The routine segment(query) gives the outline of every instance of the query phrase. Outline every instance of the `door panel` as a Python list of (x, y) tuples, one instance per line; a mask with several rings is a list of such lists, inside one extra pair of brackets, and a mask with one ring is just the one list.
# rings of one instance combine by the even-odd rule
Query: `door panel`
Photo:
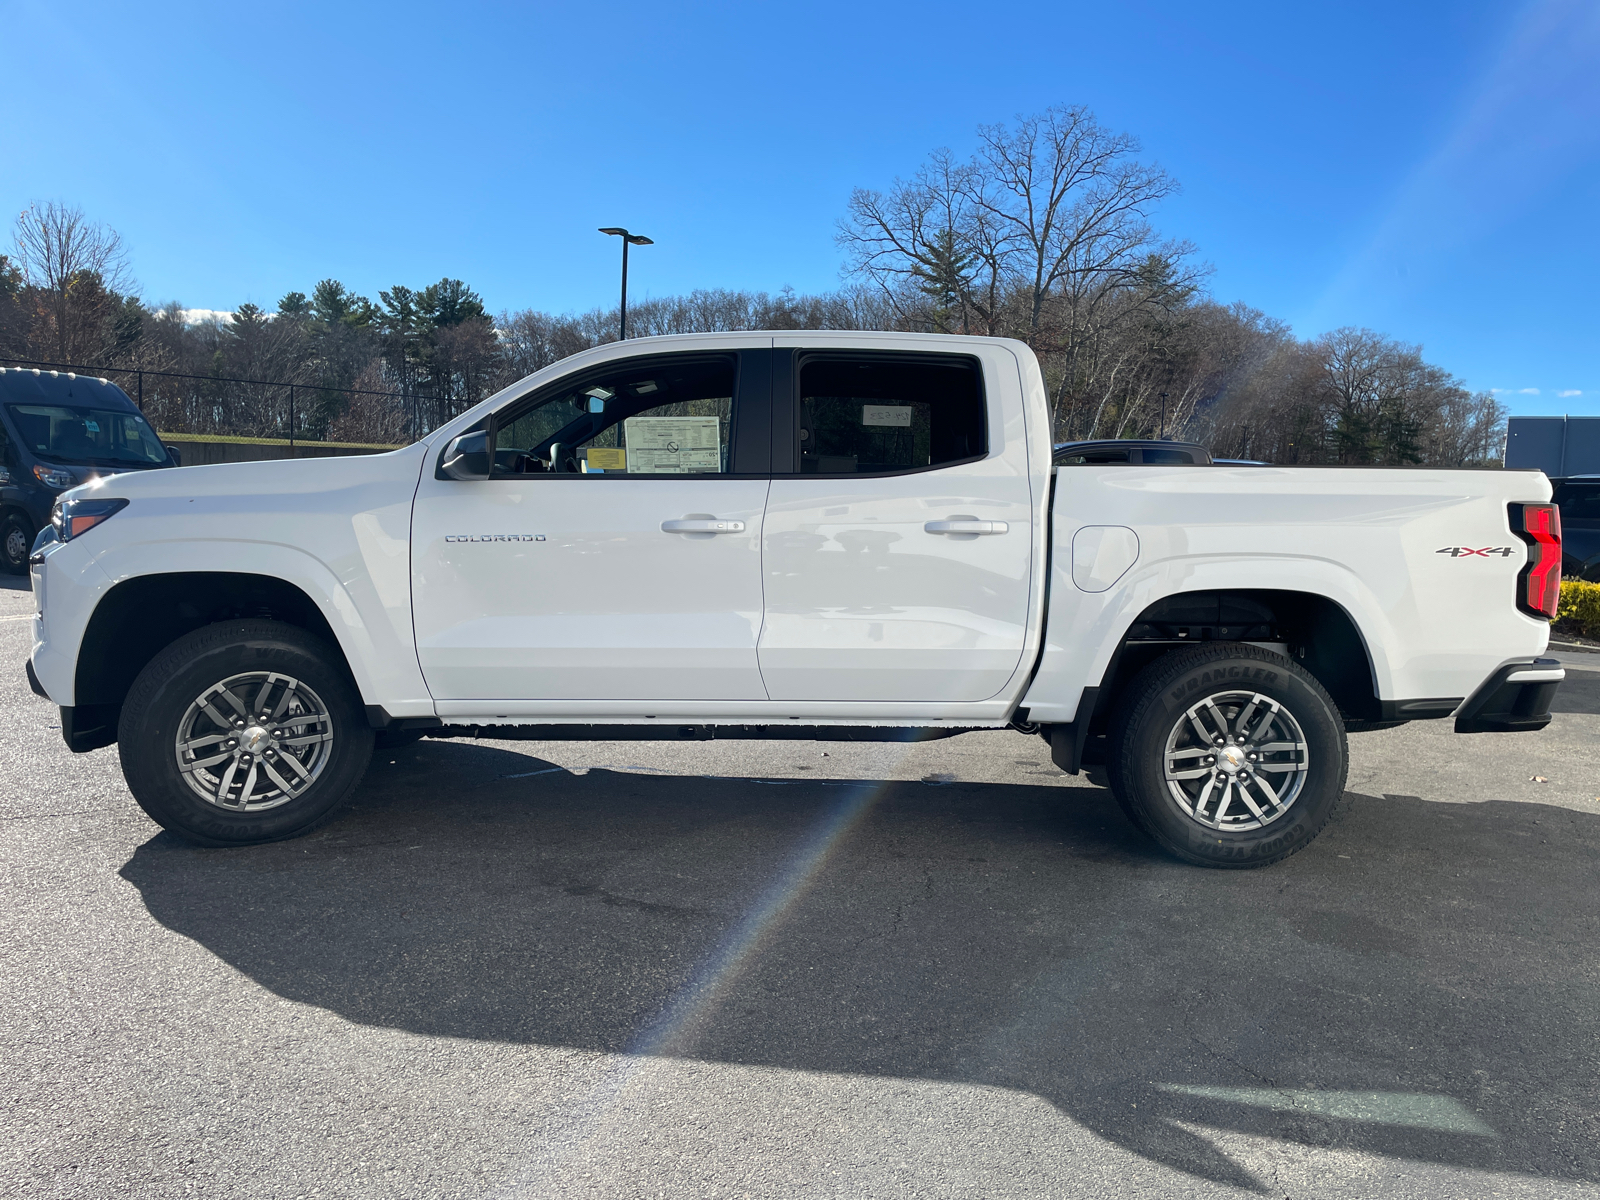
[(431, 692), (439, 700), (765, 700), (755, 654), (761, 613), (760, 531), (768, 480), (747, 477), (769, 461), (770, 350), (759, 345), (750, 350), (628, 355), (575, 371), (507, 403), (494, 414), (494, 478), (480, 481), (441, 479), (426, 469), (415, 504), (412, 550), (414, 614), (420, 663)]
[[(766, 699), (756, 663), (756, 640), (761, 618), (760, 531), (768, 483), (764, 480), (684, 477), (556, 478), (467, 482), (435, 479), (426, 471), (416, 500), (412, 545), (415, 625), (421, 670), (435, 699)], [(664, 521), (743, 523), (740, 532), (667, 532)]]
[[(759, 657), (764, 682), (773, 700), (912, 702), (978, 702), (999, 694), (1019, 669), (1029, 626), (1034, 513), (1019, 395), (1000, 367), (983, 367), (982, 394), (974, 397), (987, 427), (962, 419), (960, 395), (918, 373), (935, 355), (881, 356), (832, 354), (815, 373), (804, 355), (795, 359), (790, 405), (774, 402), (775, 447), (785, 419), (795, 424), (791, 473), (773, 479), (762, 540), (765, 610)], [(896, 362), (913, 368), (895, 379)], [(941, 457), (962, 460), (934, 467)]]
[[(764, 538), (766, 604), (760, 656), (763, 679), (773, 699), (859, 701), (980, 701), (998, 693), (1016, 671), (1023, 648), (1028, 611), (1031, 516), (1026, 479), (1017, 481), (975, 477), (959, 467), (943, 472), (842, 483), (837, 480), (775, 479), (769, 500)], [(1005, 534), (954, 534), (927, 532), (926, 524), (962, 518), (1007, 524)]]

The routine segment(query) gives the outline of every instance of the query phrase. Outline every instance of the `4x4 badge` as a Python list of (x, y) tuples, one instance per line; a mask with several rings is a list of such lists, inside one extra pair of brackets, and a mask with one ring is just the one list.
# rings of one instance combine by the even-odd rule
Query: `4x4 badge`
[(1487, 557), (1497, 555), (1503, 557), (1511, 557), (1515, 552), (1514, 547), (1497, 547), (1476, 548), (1464, 547), (1449, 547), (1441, 548), (1435, 552), (1441, 554), (1447, 554), (1454, 558), (1470, 556), (1480, 556)]

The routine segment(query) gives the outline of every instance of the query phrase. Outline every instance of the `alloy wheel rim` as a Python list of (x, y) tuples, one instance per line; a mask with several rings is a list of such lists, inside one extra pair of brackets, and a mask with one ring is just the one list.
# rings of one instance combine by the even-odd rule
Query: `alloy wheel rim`
[(9, 559), (16, 564), (26, 560), (29, 549), (28, 540), (21, 530), (13, 526), (6, 534), (5, 551)]
[(279, 672), (249, 672), (231, 676), (207, 688), (190, 704), (178, 726), (175, 749), (179, 770), (190, 789), (208, 804), (233, 813), (254, 813), (278, 807), (303, 795), (315, 782), (330, 760), (334, 735), (331, 713), (316, 692), (303, 682)]
[(1211, 831), (1241, 832), (1262, 828), (1283, 818), (1303, 791), (1310, 764), (1309, 750), (1301, 724), (1281, 702), (1258, 692), (1240, 690), (1217, 693), (1199, 700), (1176, 720), (1166, 740), (1163, 758), (1164, 779), (1170, 795), (1189, 818)]

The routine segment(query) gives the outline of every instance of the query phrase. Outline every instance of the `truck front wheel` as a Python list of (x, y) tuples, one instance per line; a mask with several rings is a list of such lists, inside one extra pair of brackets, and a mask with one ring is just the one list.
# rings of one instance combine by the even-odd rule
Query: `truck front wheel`
[(1165, 655), (1143, 670), (1123, 696), (1111, 724), (1109, 767), (1112, 787), (1128, 815), (1170, 853), (1195, 864), (1228, 868), (1258, 867), (1278, 861), (1306, 846), (1322, 830), (1343, 793), (1347, 769), (1347, 743), (1337, 707), (1316, 679), (1281, 655), (1243, 643), (1208, 643)]
[(33, 534), (32, 528), (27, 518), (14, 511), (5, 514), (0, 521), (0, 570), (10, 574), (23, 574), (27, 572)]
[(118, 734), (122, 770), (135, 799), (152, 819), (184, 840), (206, 846), (234, 846), (278, 840), (304, 834), (333, 813), (361, 781), (373, 750), (373, 736), (356, 691), (335, 650), (299, 628), (271, 621), (253, 620), (216, 623), (184, 636), (156, 656), (136, 679), (123, 705)]

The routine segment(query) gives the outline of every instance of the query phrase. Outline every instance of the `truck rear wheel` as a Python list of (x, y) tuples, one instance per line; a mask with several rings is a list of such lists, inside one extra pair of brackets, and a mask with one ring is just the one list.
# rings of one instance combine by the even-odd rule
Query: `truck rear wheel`
[(1128, 815), (1169, 852), (1193, 864), (1229, 868), (1262, 867), (1296, 853), (1319, 834), (1342, 795), (1348, 766), (1344, 725), (1332, 700), (1316, 679), (1281, 655), (1243, 643), (1209, 643), (1163, 656), (1142, 671), (1124, 695), (1112, 723), (1109, 769), (1112, 787)]
[(206, 846), (239, 846), (303, 835), (333, 813), (361, 781), (373, 750), (373, 736), (356, 691), (334, 649), (297, 627), (270, 621), (232, 621), (209, 625), (176, 641), (147, 665), (125, 699), (119, 725), (119, 749), (124, 775), (136, 800), (152, 819), (183, 839)]

